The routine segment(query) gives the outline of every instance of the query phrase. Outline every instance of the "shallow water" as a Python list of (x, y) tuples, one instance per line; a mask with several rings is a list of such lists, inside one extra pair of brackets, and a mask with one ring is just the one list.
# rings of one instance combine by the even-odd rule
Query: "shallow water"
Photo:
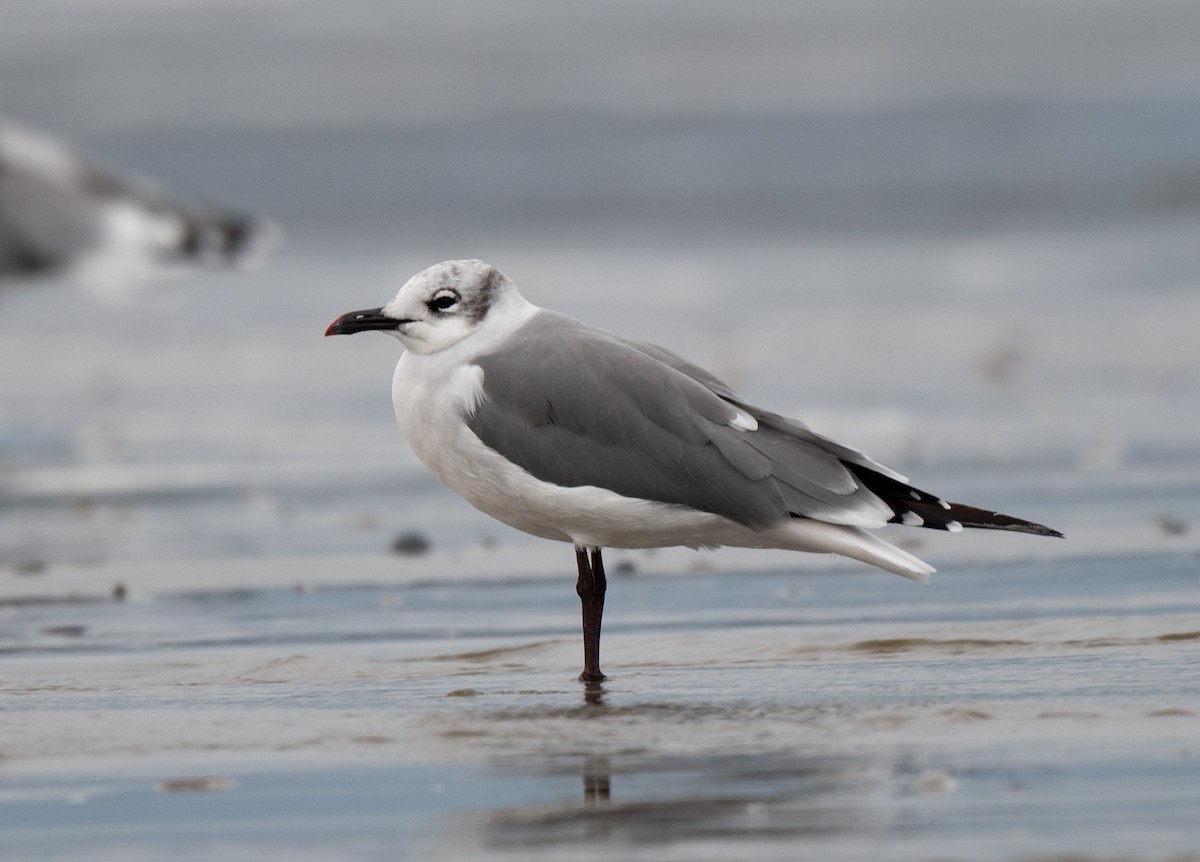
[(1192, 554), (999, 564), (946, 573), (930, 588), (883, 575), (771, 570), (612, 577), (605, 640), (608, 681), (591, 687), (572, 681), (579, 662), (576, 605), (569, 578), (438, 579), (344, 585), (344, 573), (298, 590), (267, 586), (143, 596), (136, 601), (10, 602), (2, 608), (4, 777), (0, 792), (3, 849), (21, 858), (154, 858), (166, 852), (194, 859), (218, 852), (240, 858), (498, 858), (519, 857), (725, 858), (750, 846), (756, 858), (856, 858), (886, 846), (890, 858), (1163, 858), (1200, 849), (1197, 732), (1200, 715), (1200, 565)]

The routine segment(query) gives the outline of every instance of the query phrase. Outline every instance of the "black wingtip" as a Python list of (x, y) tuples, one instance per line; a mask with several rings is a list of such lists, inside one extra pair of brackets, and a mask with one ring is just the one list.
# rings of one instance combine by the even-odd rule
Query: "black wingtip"
[(879, 497), (896, 513), (891, 522), (947, 531), (957, 531), (966, 528), (1000, 530), (1054, 537), (1065, 538), (1061, 532), (1041, 524), (964, 504), (947, 502), (933, 495), (878, 473), (864, 466), (842, 461), (865, 486)]
[(995, 512), (985, 510), (963, 504), (950, 503), (945, 515), (955, 520), (965, 528), (1003, 530), (1051, 537), (1064, 538), (1064, 534), (1059, 531), (1041, 524)]

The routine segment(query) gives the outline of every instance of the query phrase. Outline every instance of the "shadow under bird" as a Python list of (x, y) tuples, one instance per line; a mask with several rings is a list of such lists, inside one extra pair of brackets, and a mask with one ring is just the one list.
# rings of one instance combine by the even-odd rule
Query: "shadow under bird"
[(0, 114), (0, 280), (67, 272), (80, 282), (103, 291), (118, 291), (154, 278), (182, 273), (195, 267), (253, 263), (267, 255), (279, 241), (280, 231), (273, 223), (215, 207), (180, 200), (151, 181), (140, 177), (123, 177), (96, 167), (61, 141)]
[(478, 509), (522, 531), (574, 545), (583, 618), (584, 680), (600, 680), (599, 643), (606, 584), (601, 548), (704, 547), (735, 546), (831, 553), (853, 558), (915, 580), (926, 581), (934, 568), (867, 531), (891, 522), (949, 531), (978, 528), (1062, 536), (1049, 527), (983, 509), (947, 501), (909, 485), (906, 478), (852, 448), (819, 435), (800, 422), (749, 404), (712, 374), (661, 347), (606, 332), (528, 302), (506, 276), (480, 260), (442, 261), (412, 277), (385, 306), (343, 314), (326, 329), (326, 336), (377, 330), (396, 337), (405, 348), (394, 372), (392, 394), (397, 420), (417, 456), (444, 482)]

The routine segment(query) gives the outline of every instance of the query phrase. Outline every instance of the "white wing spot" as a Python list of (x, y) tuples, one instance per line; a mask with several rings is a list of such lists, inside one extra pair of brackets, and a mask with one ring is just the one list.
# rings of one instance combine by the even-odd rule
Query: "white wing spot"
[(906, 511), (901, 514), (901, 523), (910, 526), (922, 526), (924, 523), (924, 519), (919, 515), (911, 511)]
[(740, 410), (736, 410), (734, 415), (729, 424), (733, 427), (746, 431), (757, 431), (759, 426), (756, 419)]
[(948, 532), (954, 533), (963, 531), (963, 525), (959, 522), (955, 520), (947, 521), (945, 527)]
[(951, 509), (951, 504), (944, 500), (939, 498), (938, 502), (942, 508), (947, 510)]

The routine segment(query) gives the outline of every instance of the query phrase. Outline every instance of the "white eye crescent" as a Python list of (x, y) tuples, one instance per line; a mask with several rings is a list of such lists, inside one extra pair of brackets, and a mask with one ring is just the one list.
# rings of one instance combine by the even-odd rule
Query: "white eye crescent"
[(427, 304), (430, 309), (435, 312), (442, 312), (450, 310), (460, 302), (460, 296), (456, 291), (449, 289), (441, 289), (434, 294)]

